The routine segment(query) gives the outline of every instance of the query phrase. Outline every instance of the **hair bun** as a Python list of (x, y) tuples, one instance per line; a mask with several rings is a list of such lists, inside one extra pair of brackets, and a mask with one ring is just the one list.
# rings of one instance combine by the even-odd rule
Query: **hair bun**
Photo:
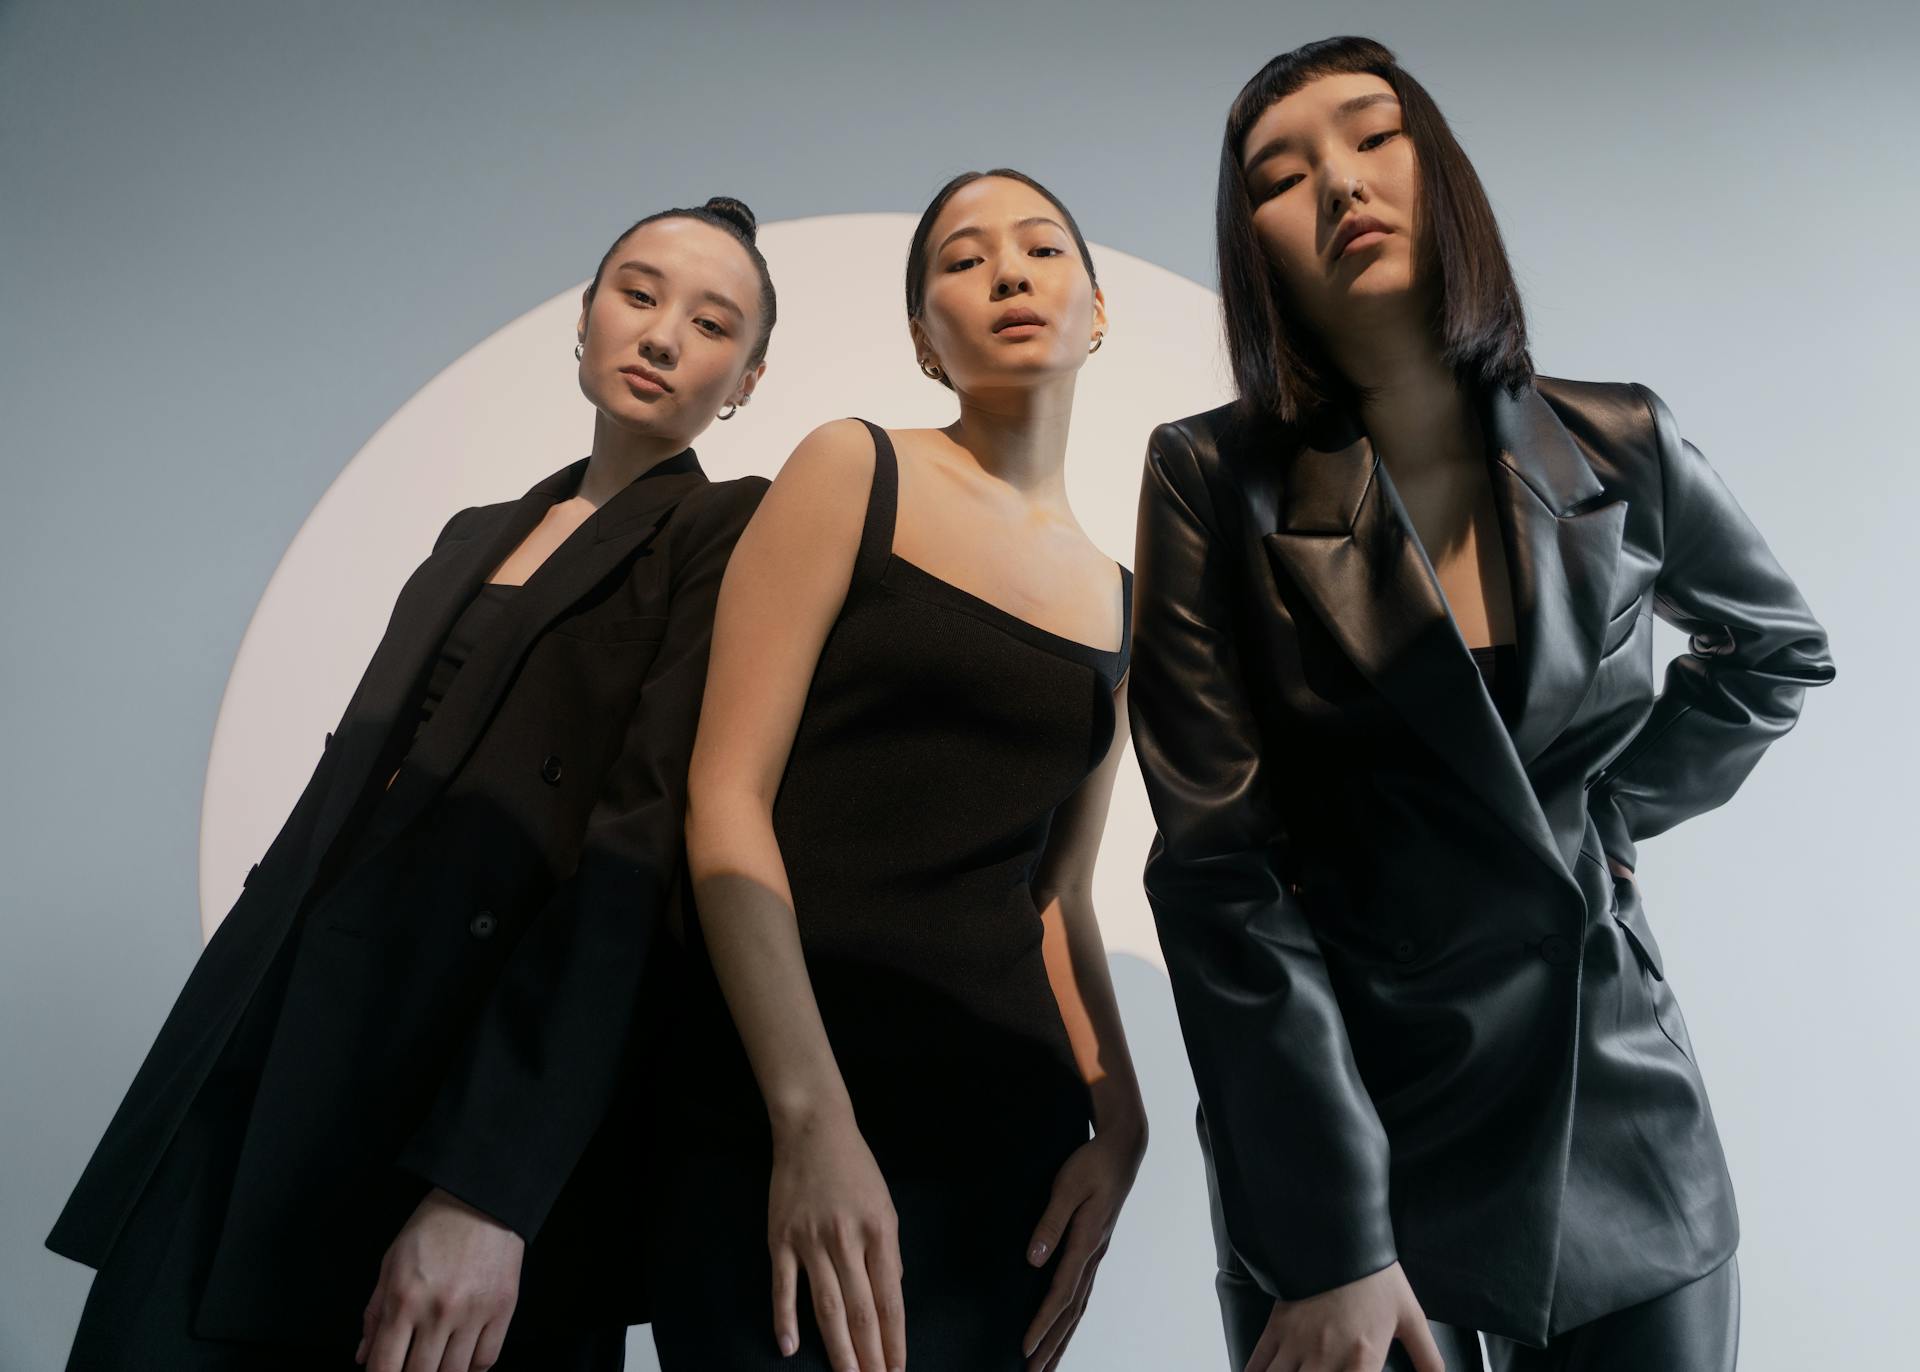
[(714, 196), (706, 201), (703, 208), (736, 225), (750, 243), (755, 240), (757, 229), (757, 221), (751, 209), (743, 202), (732, 197)]

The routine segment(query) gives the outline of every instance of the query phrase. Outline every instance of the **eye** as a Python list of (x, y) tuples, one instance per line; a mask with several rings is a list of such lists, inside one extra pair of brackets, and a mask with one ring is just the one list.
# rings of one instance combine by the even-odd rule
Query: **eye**
[(1063, 249), (1049, 245), (1040, 245), (1030, 251), (1033, 253), (1045, 253), (1055, 255), (1063, 255)]
[(715, 337), (723, 336), (725, 331), (722, 325), (718, 321), (708, 318), (701, 318), (695, 322)]
[(646, 291), (636, 288), (628, 290), (626, 293), (631, 297), (650, 304), (654, 303), (652, 298)]
[(980, 259), (970, 257), (956, 260), (945, 267), (944, 271), (951, 273), (964, 269)]
[(1260, 198), (1262, 202), (1275, 198), (1301, 179), (1298, 173), (1279, 179), (1262, 194)]
[(1379, 146), (1386, 140), (1400, 133), (1399, 129), (1388, 129), (1380, 132), (1363, 139), (1359, 145), (1360, 150), (1371, 150)]

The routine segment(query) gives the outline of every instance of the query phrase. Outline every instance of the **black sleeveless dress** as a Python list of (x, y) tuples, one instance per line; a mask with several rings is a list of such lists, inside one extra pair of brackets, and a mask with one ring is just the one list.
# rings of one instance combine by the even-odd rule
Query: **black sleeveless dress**
[[(872, 486), (850, 588), (819, 657), (772, 813), (812, 987), (863, 1135), (876, 1156), (900, 1220), (909, 1364), (920, 1372), (1024, 1368), (1020, 1344), (1055, 1268), (1029, 1266), (1024, 1253), (1061, 1162), (1088, 1138), (1090, 1106), (1041, 957), (1042, 923), (1030, 884), (1057, 811), (1104, 757), (1119, 724), (1112, 699), (1131, 652), (1131, 570), (1117, 568), (1125, 608), (1121, 646), (1107, 651), (1038, 628), (892, 554), (898, 464), (886, 432), (868, 422), (877, 451)], [(664, 1368), (828, 1369), (804, 1279), (797, 1307), (803, 1342), (793, 1359), (781, 1359), (774, 1340), (767, 1228), (770, 1140), (765, 1107), (692, 920), (684, 992), (670, 1047), (674, 1097), (662, 1130), (672, 1134), (654, 1243), (655, 1340)]]

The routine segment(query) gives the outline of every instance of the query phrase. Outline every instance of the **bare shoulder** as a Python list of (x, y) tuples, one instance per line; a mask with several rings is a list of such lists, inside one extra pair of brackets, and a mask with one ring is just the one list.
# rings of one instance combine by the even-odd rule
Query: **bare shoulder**
[(817, 563), (838, 564), (841, 577), (851, 568), (864, 520), (876, 460), (874, 442), (860, 419), (846, 418), (825, 422), (808, 433), (793, 450), (761, 499), (741, 545), (799, 574), (817, 569)]

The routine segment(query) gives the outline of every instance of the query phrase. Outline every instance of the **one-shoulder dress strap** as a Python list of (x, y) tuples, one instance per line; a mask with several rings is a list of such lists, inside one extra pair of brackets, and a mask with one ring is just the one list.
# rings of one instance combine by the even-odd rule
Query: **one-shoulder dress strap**
[(1133, 574), (1130, 568), (1121, 564), (1123, 605), (1123, 627), (1122, 640), (1118, 651), (1123, 673), (1130, 658), (1133, 622)]
[(875, 447), (874, 469), (854, 572), (854, 581), (878, 582), (891, 555), (897, 506), (897, 463), (891, 440), (883, 428), (863, 418), (859, 421), (870, 431)]

